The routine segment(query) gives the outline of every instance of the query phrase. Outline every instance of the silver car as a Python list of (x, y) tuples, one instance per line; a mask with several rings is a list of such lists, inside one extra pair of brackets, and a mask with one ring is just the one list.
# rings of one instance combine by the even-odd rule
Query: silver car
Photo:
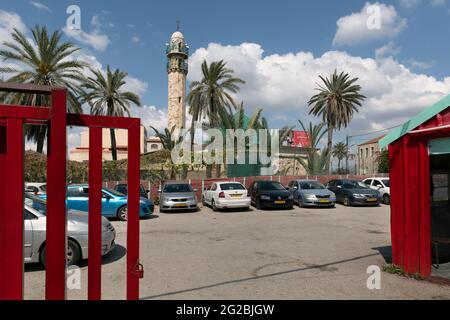
[(196, 195), (197, 190), (193, 189), (189, 183), (179, 182), (166, 182), (160, 192), (160, 213), (169, 212), (191, 210), (198, 211), (198, 203)]
[[(46, 259), (46, 251), (45, 247), (46, 237), (46, 202), (40, 198), (27, 194), (25, 199), (24, 222), (24, 263), (42, 263), (45, 267)], [(69, 210), (67, 220), (68, 247), (67, 250), (67, 266), (76, 265), (82, 260), (88, 258), (88, 213)], [(115, 243), (116, 231), (110, 222), (104, 217), (102, 217), (102, 255), (106, 255), (114, 249)]]
[(319, 181), (313, 180), (295, 180), (288, 183), (288, 188), (294, 198), (294, 201), (301, 207), (334, 207), (336, 202), (336, 196), (333, 192), (329, 190), (323, 185)]

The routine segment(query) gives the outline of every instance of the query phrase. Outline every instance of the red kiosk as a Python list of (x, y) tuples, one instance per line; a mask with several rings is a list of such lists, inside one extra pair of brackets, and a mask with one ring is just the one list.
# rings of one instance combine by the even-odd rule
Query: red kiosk
[(450, 244), (450, 193), (449, 189), (450, 169), (450, 95), (443, 99), (393, 131), (380, 141), (381, 148), (389, 147), (389, 153), (391, 188), (391, 228), (393, 264), (403, 268), (408, 274), (419, 274), (424, 277), (429, 277), (432, 272), (432, 262), (439, 267), (440, 257), (448, 255)]

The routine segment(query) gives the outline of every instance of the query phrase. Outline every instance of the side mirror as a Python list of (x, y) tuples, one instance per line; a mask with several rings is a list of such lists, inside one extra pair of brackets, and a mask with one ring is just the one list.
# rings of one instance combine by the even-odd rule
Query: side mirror
[(102, 197), (103, 199), (110, 200), (111, 198), (111, 196), (106, 194), (103, 194)]
[(294, 186), (293, 188), (294, 190), (298, 190), (298, 186)]
[(338, 189), (342, 189), (342, 186), (340, 185), (337, 186)]

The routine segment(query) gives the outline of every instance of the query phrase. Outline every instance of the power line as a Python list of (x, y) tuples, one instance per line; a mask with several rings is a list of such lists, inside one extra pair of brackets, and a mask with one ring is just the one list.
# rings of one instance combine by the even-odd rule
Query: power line
[(369, 133), (354, 135), (350, 135), (347, 137), (351, 138), (360, 137), (369, 135), (377, 133), (380, 133), (386, 131), (391, 130), (395, 128), (399, 127), (402, 125), (398, 125), (396, 126), (380, 130), (368, 132)]

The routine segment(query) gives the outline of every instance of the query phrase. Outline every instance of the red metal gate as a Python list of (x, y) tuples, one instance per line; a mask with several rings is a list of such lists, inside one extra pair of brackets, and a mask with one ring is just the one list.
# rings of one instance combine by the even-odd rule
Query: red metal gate
[(140, 171), (140, 119), (66, 114), (66, 89), (57, 88), (0, 83), (0, 91), (32, 94), (51, 95), (51, 107), (37, 107), (6, 105), (0, 105), (0, 175), (1, 179), (0, 192), (0, 300), (23, 300), (23, 239), (24, 175), (23, 168), (24, 146), (24, 124), (44, 125), (48, 125), (47, 166), (47, 200), (46, 269), (46, 300), (61, 300), (66, 298), (66, 250), (67, 246), (66, 191), (66, 182), (67, 126), (80, 126), (89, 128), (90, 143), (89, 160), (89, 224), (88, 297), (91, 301), (101, 299), (101, 238), (102, 166), (102, 128), (128, 129), (128, 213), (127, 236), (127, 299), (134, 300), (139, 299), (139, 279), (143, 277), (142, 267), (139, 262), (139, 205)]

